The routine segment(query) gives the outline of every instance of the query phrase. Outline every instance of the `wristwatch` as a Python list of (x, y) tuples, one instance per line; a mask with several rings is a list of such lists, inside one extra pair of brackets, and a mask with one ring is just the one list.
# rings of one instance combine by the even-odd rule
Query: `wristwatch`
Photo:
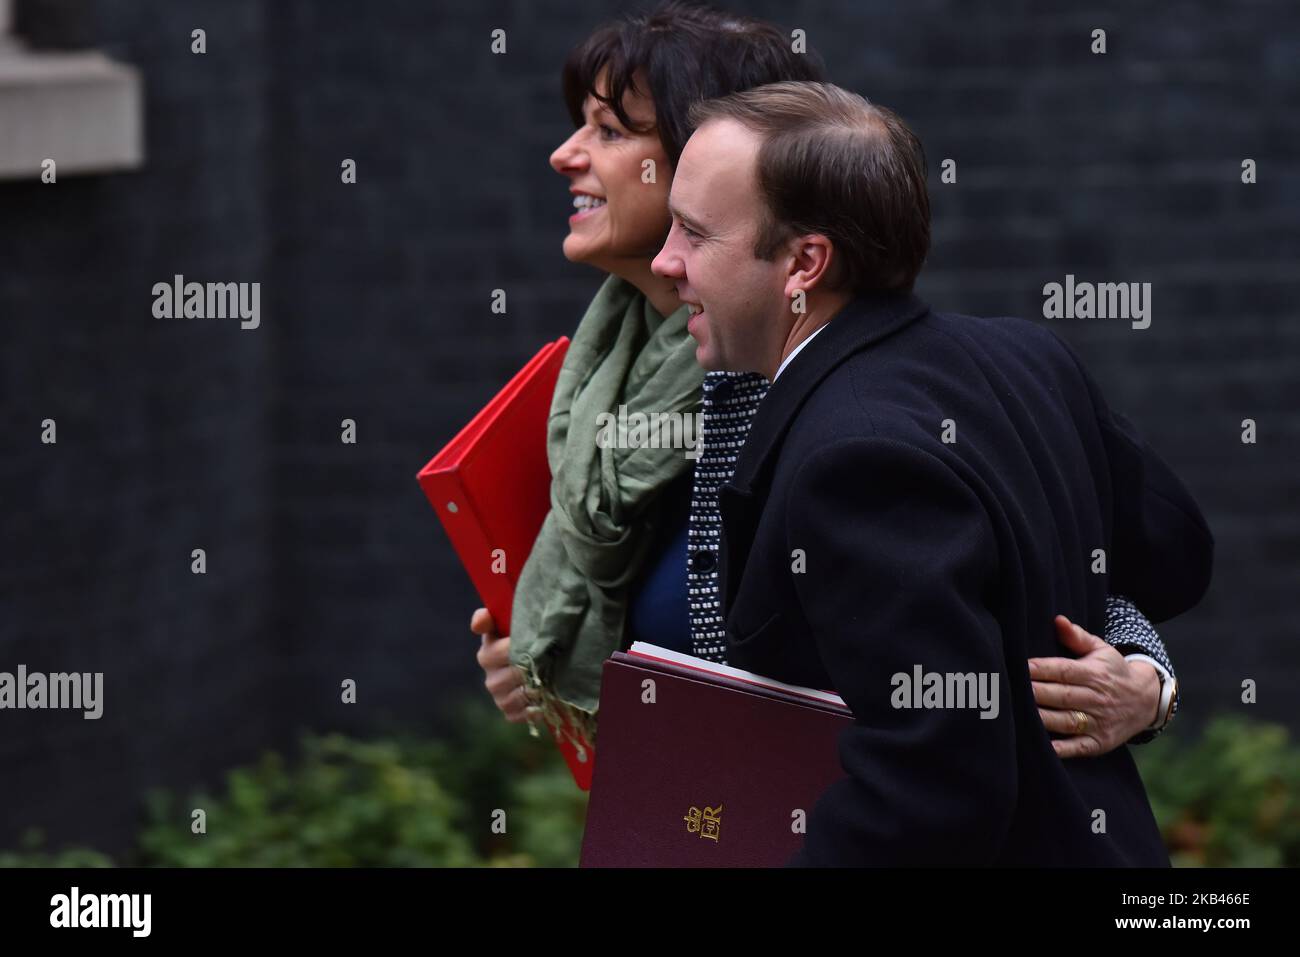
[(1124, 656), (1130, 661), (1143, 661), (1151, 665), (1156, 672), (1160, 683), (1160, 696), (1155, 720), (1144, 730), (1149, 731), (1161, 730), (1171, 720), (1178, 698), (1178, 682), (1176, 677), (1172, 675), (1157, 660), (1145, 654), (1132, 654)]

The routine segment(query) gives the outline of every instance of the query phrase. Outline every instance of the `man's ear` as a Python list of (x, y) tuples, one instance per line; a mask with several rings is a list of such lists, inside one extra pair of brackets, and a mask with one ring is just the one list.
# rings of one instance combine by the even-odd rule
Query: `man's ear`
[(789, 255), (789, 271), (785, 288), (785, 296), (790, 299), (801, 289), (806, 297), (815, 290), (822, 291), (833, 285), (838, 263), (833, 245), (828, 238), (820, 234), (810, 234), (796, 237), (792, 240)]

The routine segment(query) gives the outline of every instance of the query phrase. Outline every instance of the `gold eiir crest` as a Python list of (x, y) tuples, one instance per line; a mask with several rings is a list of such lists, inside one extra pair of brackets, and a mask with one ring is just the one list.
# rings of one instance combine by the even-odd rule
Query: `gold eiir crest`
[(708, 838), (718, 842), (720, 837), (721, 814), (724, 807), (720, 805), (715, 808), (705, 806), (702, 813), (698, 807), (692, 806), (683, 819), (686, 823), (686, 829), (688, 833), (698, 833), (701, 838)]

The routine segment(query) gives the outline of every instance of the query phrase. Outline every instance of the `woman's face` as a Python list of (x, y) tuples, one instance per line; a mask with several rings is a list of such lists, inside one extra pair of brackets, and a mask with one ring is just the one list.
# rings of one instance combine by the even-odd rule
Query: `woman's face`
[[(653, 101), (642, 95), (629, 92), (623, 101), (627, 114), (640, 127), (651, 127), (644, 134), (627, 130), (610, 109), (590, 95), (583, 105), (584, 123), (549, 157), (552, 168), (569, 179), (575, 202), (563, 248), (566, 258), (617, 273), (619, 265), (632, 260), (650, 260), (660, 250), (672, 222), (666, 206), (673, 171), (654, 127)], [(598, 77), (596, 90), (606, 94), (605, 75)]]

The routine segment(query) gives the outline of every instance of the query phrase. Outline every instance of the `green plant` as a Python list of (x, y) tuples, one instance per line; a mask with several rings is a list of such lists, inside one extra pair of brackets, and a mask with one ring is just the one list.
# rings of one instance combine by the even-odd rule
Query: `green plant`
[(114, 866), (111, 858), (92, 849), (72, 847), (54, 851), (43, 850), (44, 834), (40, 828), (29, 828), (21, 834), (18, 851), (0, 851), (0, 868), (105, 868)]
[(1195, 743), (1168, 736), (1134, 751), (1158, 822), (1176, 866), (1211, 866), (1300, 867), (1300, 750), (1289, 746), (1286, 728), (1234, 716), (1220, 716), (1209, 723)]
[[(437, 780), (437, 746), (390, 741), (363, 742), (336, 735), (304, 738), (301, 760), (291, 769), (278, 754), (267, 754), (255, 767), (235, 769), (227, 775), (225, 795), (197, 795), (182, 805), (173, 795), (159, 792), (148, 795), (150, 822), (140, 836), (141, 864), (201, 867), (466, 866), (478, 863), (470, 842), (454, 824), (456, 801)], [(206, 813), (206, 833), (193, 834), (190, 827), (193, 807)]]
[[(521, 864), (545, 867), (576, 867), (586, 818), (587, 794), (577, 788), (568, 769), (544, 726), (536, 739), (528, 734), (524, 726), (504, 722), (495, 707), (485, 700), (475, 698), (462, 703), (455, 718), (441, 778), (449, 790), (458, 795), (464, 813), (459, 822), (466, 833), (473, 835), (477, 852), (492, 865)], [(505, 834), (496, 834), (490, 826), (494, 810), (505, 811)]]
[[(133, 865), (218, 867), (405, 866), (576, 866), (587, 798), (577, 789), (551, 740), (504, 721), (489, 703), (474, 698), (457, 708), (448, 737), (435, 742), (402, 734), (365, 742), (340, 735), (306, 736), (293, 762), (269, 753), (257, 763), (228, 772), (223, 790), (182, 799), (166, 791), (147, 795), (147, 820), (136, 845), (120, 862)], [(1177, 866), (1300, 866), (1300, 750), (1290, 745), (1285, 728), (1232, 716), (1214, 719), (1194, 742), (1168, 735), (1135, 751), (1154, 810)], [(40, 830), (27, 831), (16, 851), (0, 852), (0, 867), (107, 867), (115, 862), (107, 855), (85, 848), (44, 849)], [(192, 811), (205, 810), (206, 834), (191, 833)], [(491, 826), (504, 810), (504, 834)]]
[[(150, 822), (140, 836), (140, 864), (170, 866), (425, 866), (575, 866), (585, 815), (585, 795), (575, 787), (553, 744), (507, 722), (488, 703), (473, 700), (460, 706), (447, 741), (430, 742), (405, 735), (368, 743), (336, 735), (304, 738), (300, 759), (290, 768), (278, 754), (268, 754), (257, 766), (229, 772), (225, 795), (197, 795), (182, 806), (170, 793), (149, 795)], [(191, 808), (205, 809), (207, 833), (195, 836), (189, 828)]]
[[(454, 711), (446, 740), (432, 741), (402, 734), (367, 742), (339, 735), (305, 735), (293, 761), (271, 752), (254, 764), (228, 771), (222, 790), (182, 797), (164, 790), (145, 795), (146, 821), (135, 846), (118, 863), (142, 866), (222, 867), (227, 866), (304, 867), (365, 866), (375, 867), (576, 866), (585, 816), (586, 794), (577, 789), (556, 748), (547, 737), (532, 738), (523, 726), (507, 723), (486, 700), (471, 699)], [(40, 830), (27, 831), (17, 851), (0, 852), (0, 867), (106, 867), (115, 864), (109, 856), (84, 848), (45, 851)], [(204, 832), (193, 833), (194, 809), (204, 811)]]

